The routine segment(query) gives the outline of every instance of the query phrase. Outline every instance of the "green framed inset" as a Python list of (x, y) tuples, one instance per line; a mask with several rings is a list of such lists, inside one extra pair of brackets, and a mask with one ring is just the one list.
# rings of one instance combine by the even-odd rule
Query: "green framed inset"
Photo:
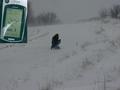
[(1, 34), (2, 40), (3, 40), (7, 42), (21, 42), (26, 39), (24, 39), (24, 37), (26, 38), (25, 34), (26, 35), (27, 35), (25, 29), (26, 31), (26, 25), (27, 25), (26, 21), (27, 23), (26, 18), (27, 18), (25, 12), (26, 14), (26, 8), (24, 6), (13, 4), (9, 4), (11, 5), (6, 5), (4, 11), (3, 23), (2, 25)]

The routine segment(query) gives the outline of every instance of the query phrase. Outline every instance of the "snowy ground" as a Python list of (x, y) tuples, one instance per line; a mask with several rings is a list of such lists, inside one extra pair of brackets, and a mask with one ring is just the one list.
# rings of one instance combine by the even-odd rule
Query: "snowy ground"
[[(120, 90), (120, 34), (120, 22), (115, 20), (110, 20), (110, 22), (104, 21), (105, 22), (97, 21), (81, 22), (77, 24), (70, 24), (51, 26), (34, 27), (30, 27), (28, 30), (29, 34), (29, 40), (28, 44), (10, 44), (12, 45), (6, 44), (1, 44), (0, 47), (0, 90)], [(50, 50), (51, 40), (52, 36), (56, 33), (59, 33), (62, 40), (61, 46), (61, 50)]]

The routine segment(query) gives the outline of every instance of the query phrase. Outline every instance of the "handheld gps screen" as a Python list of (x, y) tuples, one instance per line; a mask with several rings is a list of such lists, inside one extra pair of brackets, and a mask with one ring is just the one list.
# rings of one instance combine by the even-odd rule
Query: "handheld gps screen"
[(9, 26), (4, 33), (4, 37), (9, 37), (20, 38), (21, 33), (22, 23), (23, 9), (15, 7), (7, 7), (5, 11), (5, 17), (4, 15), (5, 19), (4, 17), (4, 22), (3, 26), (6, 27), (9, 25)]

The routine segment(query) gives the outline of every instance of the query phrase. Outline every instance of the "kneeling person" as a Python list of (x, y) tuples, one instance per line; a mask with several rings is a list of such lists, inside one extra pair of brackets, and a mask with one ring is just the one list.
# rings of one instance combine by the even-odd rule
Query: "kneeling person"
[(61, 43), (61, 39), (59, 39), (59, 34), (55, 34), (52, 38), (52, 44), (51, 49), (60, 49), (59, 44)]

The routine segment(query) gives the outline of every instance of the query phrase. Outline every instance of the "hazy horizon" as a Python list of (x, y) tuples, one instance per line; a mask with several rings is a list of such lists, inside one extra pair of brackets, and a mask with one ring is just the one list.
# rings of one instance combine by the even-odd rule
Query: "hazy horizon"
[(115, 4), (120, 4), (120, 0), (36, 0), (32, 1), (34, 0), (28, 0), (32, 2), (33, 10), (34, 10), (34, 14), (35, 16), (44, 11), (46, 12), (49, 11), (55, 12), (58, 16), (63, 22), (72, 22), (76, 21), (80, 19), (90, 18), (91, 17), (98, 16), (98, 12), (102, 9), (104, 8), (108, 8)]

